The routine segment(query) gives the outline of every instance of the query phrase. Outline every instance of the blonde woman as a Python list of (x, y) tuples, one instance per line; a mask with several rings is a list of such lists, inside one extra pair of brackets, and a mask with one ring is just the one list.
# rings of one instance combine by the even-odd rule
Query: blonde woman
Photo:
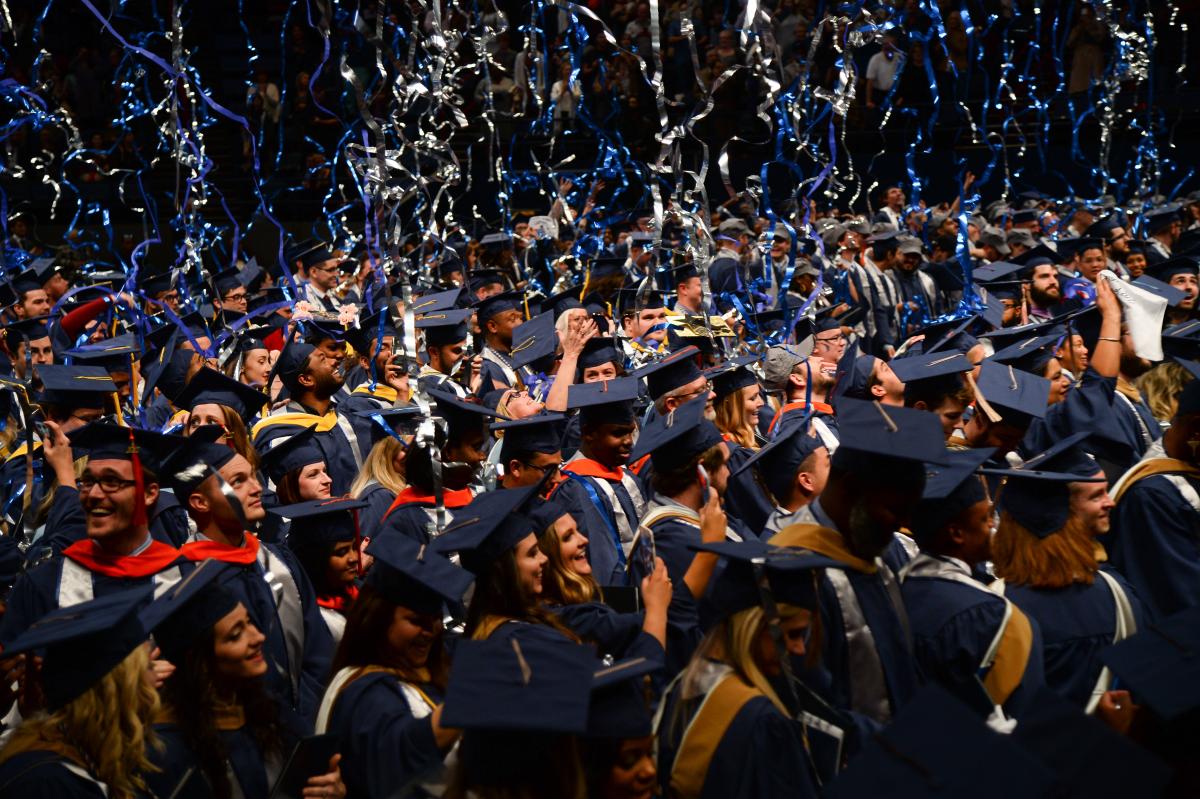
[(587, 556), (588, 541), (566, 508), (550, 499), (529, 513), (538, 530), (538, 546), (547, 559), (542, 578), (542, 601), (569, 628), (582, 639), (598, 645), (602, 655), (611, 655), (615, 658), (642, 657), (663, 662), (667, 635), (667, 613), (673, 591), (662, 558), (657, 558), (654, 572), (641, 581), (641, 594), (644, 610), (636, 613), (619, 613), (601, 601), (601, 589), (593, 576)]
[(759, 412), (765, 403), (756, 376), (740, 358), (729, 363), (711, 376), (715, 397), (714, 404), (715, 418), (714, 422), (726, 441), (752, 451), (759, 447), (756, 435), (759, 421)]
[(133, 590), (57, 610), (40, 620), (5, 650), (6, 656), (46, 649), (40, 675), (46, 710), (27, 717), (0, 754), (0, 797), (72, 799), (76, 797), (130, 799), (149, 791), (143, 775), (153, 769), (147, 752), (160, 746), (150, 726), (160, 704), (152, 683), (146, 632), (137, 618), (138, 607), (149, 598), (149, 591)]
[[(732, 556), (711, 591), (712, 606), (724, 615), (709, 632), (665, 697), (659, 731), (660, 773), (671, 797), (682, 799), (705, 797), (817, 797), (819, 791), (808, 753), (808, 733), (773, 687), (783, 674), (783, 658), (817, 659), (809, 641), (820, 640), (814, 629), (817, 623), (815, 569), (827, 560), (819, 556), (787, 555), (788, 571), (774, 567), (764, 545), (756, 543), (704, 545)], [(776, 636), (759, 602), (758, 586), (750, 560), (768, 560), (765, 566), (778, 612)]]
[(1145, 399), (1147, 405), (1161, 426), (1165, 428), (1175, 414), (1178, 398), (1185, 385), (1194, 378), (1193, 374), (1176, 362), (1167, 360), (1159, 364), (1136, 379), (1135, 385)]
[(349, 496), (369, 502), (369, 506), (359, 512), (359, 529), (365, 545), (381, 526), (382, 519), (395, 499), (408, 485), (405, 476), (405, 465), (408, 444), (412, 437), (397, 438), (390, 435), (386, 435), (375, 443), (350, 488)]

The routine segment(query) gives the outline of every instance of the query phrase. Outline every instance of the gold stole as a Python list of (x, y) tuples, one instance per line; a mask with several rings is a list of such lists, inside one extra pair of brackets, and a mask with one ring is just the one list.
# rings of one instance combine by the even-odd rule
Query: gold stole
[(764, 695), (731, 672), (723, 678), (704, 700), (684, 735), (671, 772), (670, 783), (670, 796), (674, 799), (692, 799), (701, 795), (709, 766), (722, 739), (738, 713), (750, 700)]

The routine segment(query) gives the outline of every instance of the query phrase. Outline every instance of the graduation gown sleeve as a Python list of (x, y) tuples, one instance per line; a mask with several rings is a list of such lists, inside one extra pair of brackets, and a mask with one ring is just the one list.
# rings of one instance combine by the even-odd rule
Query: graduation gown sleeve
[(101, 788), (99, 783), (69, 769), (68, 764), (80, 772), (86, 772), (83, 768), (50, 751), (33, 750), (17, 754), (0, 765), (0, 799), (107, 799), (107, 791)]
[(55, 489), (51, 505), (46, 519), (42, 542), (51, 548), (56, 554), (72, 544), (86, 537), (86, 517), (81, 505), (78, 490), (73, 486), (60, 486)]
[(642, 657), (662, 663), (665, 655), (664, 650), (657, 640), (642, 631), (643, 617), (642, 613), (620, 613), (601, 603), (591, 602), (571, 605), (556, 606), (551, 609), (564, 624), (584, 640), (595, 643), (599, 648), (601, 656), (610, 655), (618, 659)]
[(328, 679), (334, 646), (328, 627), (321, 616), (314, 589), (299, 562), (287, 547), (271, 545), (271, 552), (286, 562), (299, 590), (304, 618), (304, 652), (301, 666), (300, 695), (295, 709), (300, 716), (311, 721), (315, 716), (324, 692), (324, 686)]
[[(438, 748), (433, 732), (432, 717), (415, 718), (395, 676), (388, 673), (372, 673), (354, 680), (345, 687), (334, 704), (327, 730), (341, 736), (342, 749), (341, 771), (350, 795), (368, 797), (385, 796), (442, 768), (445, 752)], [(436, 702), (440, 697), (430, 696)]]
[(805, 754), (802, 726), (782, 715), (766, 697), (760, 697), (747, 703), (737, 714), (722, 739), (709, 766), (701, 799), (801, 799), (816, 798), (819, 794)]
[[(1156, 475), (1139, 480), (1124, 495), (1114, 509), (1111, 534), (1103, 540), (1113, 567), (1127, 578), (1145, 604), (1150, 618), (1161, 619), (1185, 608), (1200, 605), (1200, 511), (1192, 507), (1165, 476)], [(1194, 488), (1200, 481), (1188, 480)]]

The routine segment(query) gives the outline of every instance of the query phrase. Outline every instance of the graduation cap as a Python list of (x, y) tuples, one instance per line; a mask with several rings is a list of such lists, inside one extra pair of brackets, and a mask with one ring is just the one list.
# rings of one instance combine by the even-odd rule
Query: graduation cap
[(240, 600), (225, 584), (236, 568), (215, 559), (205, 559), (182, 579), (174, 583), (140, 612), (140, 621), (146, 630), (153, 633), (156, 646), (161, 649), (164, 658), (174, 663), (182, 663), (190, 649), (196, 644), (206, 640), (212, 628), (238, 606)]
[(710, 379), (717, 401), (743, 388), (758, 384), (758, 376), (748, 367), (757, 360), (757, 355), (745, 355), (736, 357), (715, 368), (708, 370), (703, 374)]
[(666, 414), (656, 414), (641, 432), (630, 456), (631, 461), (636, 461), (649, 454), (655, 469), (663, 471), (678, 467), (722, 442), (720, 431), (704, 415), (707, 404), (707, 396), (699, 395)]
[(1168, 227), (1172, 224), (1180, 220), (1179, 207), (1174, 203), (1160, 208), (1144, 213), (1144, 228), (1147, 235), (1152, 235)]
[(1101, 659), (1134, 694), (1139, 702), (1147, 706), (1162, 720), (1170, 722), (1200, 707), (1200, 609), (1193, 607), (1162, 619), (1102, 652)]
[(144, 381), (142, 400), (143, 406), (153, 398), (153, 392), (156, 387), (172, 402), (176, 402), (186, 388), (187, 376), (196, 353), (192, 350), (178, 349), (181, 333), (176, 329), (171, 335), (162, 349), (155, 354), (147, 356), (152, 360), (143, 359), (142, 366)]
[(505, 249), (511, 249), (513, 245), (513, 235), (503, 232), (493, 232), (482, 236), (480, 239), (480, 244), (491, 251), (497, 251)]
[(1060, 263), (1080, 255), (1084, 252), (1091, 249), (1098, 249), (1103, 250), (1104, 246), (1104, 241), (1098, 238), (1086, 237), (1079, 237), (1079, 238), (1059, 240), (1058, 245), (1058, 254), (1060, 258)]
[(995, 452), (995, 448), (952, 450), (947, 453), (947, 463), (943, 465), (927, 464), (925, 485), (921, 500), (913, 511), (910, 527), (918, 540), (938, 534), (946, 523), (977, 503), (987, 498), (986, 488), (978, 470)]
[(850, 399), (867, 400), (871, 398), (870, 381), (879, 358), (869, 355), (858, 355), (857, 346), (848, 346), (838, 365), (836, 382), (832, 394), (838, 405), (843, 398)]
[(369, 357), (375, 353), (372, 343), (379, 339), (398, 336), (398, 332), (389, 308), (382, 308), (369, 316), (360, 320), (358, 326), (347, 330), (345, 334), (346, 339), (358, 354)]
[[(1022, 254), (1011, 258), (1011, 263), (1020, 264), (1030, 269), (1042, 264), (1058, 264), (1070, 257), (1065, 251), (1061, 252), (1044, 243), (1043, 243)], [(1059, 242), (1060, 248), (1067, 239)]]
[(975, 281), (986, 284), (998, 280), (1019, 278), (1022, 272), (1026, 271), (1029, 267), (1023, 264), (1000, 261), (995, 261), (976, 268), (972, 272), (972, 276)]
[(623, 287), (617, 292), (616, 303), (620, 314), (636, 314), (646, 310), (653, 310), (665, 307), (665, 298), (663, 293), (655, 289), (639, 287)]
[(523, 293), (518, 291), (506, 291), (478, 301), (475, 305), (478, 323), (482, 326), (488, 321), (501, 313), (511, 310), (523, 311)]
[(428, 294), (413, 299), (410, 309), (417, 315), (427, 314), (455, 309), (462, 291), (461, 287), (450, 290)]
[(888, 363), (900, 381), (906, 384), (957, 374), (973, 370), (973, 364), (959, 351), (925, 353), (895, 358)]
[(480, 404), (466, 401), (451, 393), (433, 389), (428, 389), (427, 394), (436, 401), (437, 411), (450, 425), (452, 434), (457, 425), (463, 424), (482, 423), (485, 418), (493, 418), (502, 419), (506, 418), (496, 413), (494, 409), (490, 409)]
[(320, 242), (314, 241), (310, 241), (305, 249), (301, 250), (298, 254), (294, 254), (290, 260), (294, 261), (298, 260), (306, 270), (307, 269), (337, 258), (332, 250), (326, 245)]
[(625, 739), (646, 737), (652, 734), (652, 718), (647, 704), (643, 678), (662, 669), (662, 663), (643, 657), (637, 657), (619, 661), (610, 665), (599, 664), (593, 675), (586, 733), (589, 738)]
[(454, 564), (428, 546), (420, 544), (405, 535), (392, 534), (373, 537), (366, 550), (375, 560), (365, 579), (365, 583), (391, 603), (427, 615), (441, 618), (444, 604), (458, 612), (473, 579), (470, 573)]
[(288, 341), (281, 350), (268, 379), (269, 386), (277, 376), (289, 391), (294, 391), (298, 385), (298, 379), (304, 373), (309, 358), (316, 349), (312, 344), (302, 341)]
[(414, 321), (415, 327), (424, 331), (425, 342), (427, 346), (446, 346), (465, 341), (469, 333), (468, 324), (473, 312), (469, 309), (444, 309), (425, 313)]
[(356, 416), (371, 420), (371, 439), (370, 443), (372, 447), (381, 440), (387, 437), (395, 437), (415, 434), (415, 428), (424, 417), (419, 407), (415, 404), (397, 408), (379, 409), (374, 408), (356, 412)]
[(169, 483), (181, 504), (186, 504), (186, 498), (196, 491), (201, 484), (240, 453), (231, 447), (211, 440), (208, 435), (193, 435), (182, 440), (165, 461), (163, 466), (165, 482)]
[(1027, 426), (1033, 418), (1042, 418), (1046, 415), (1051, 384), (1049, 380), (1022, 370), (1012, 365), (1002, 365), (989, 359), (981, 362), (979, 376), (974, 381), (974, 392), (979, 411), (991, 416), (993, 412), (1005, 423), (1018, 427)]
[(838, 428), (840, 439), (836, 457), (846, 451), (882, 458), (937, 464), (947, 463), (943, 428), (937, 415), (924, 411), (844, 398), (838, 405)]
[(326, 544), (355, 540), (359, 534), (355, 512), (369, 506), (368, 502), (350, 497), (336, 497), (306, 501), (268, 508), (268, 512), (289, 519), (291, 523), (288, 532), (289, 547), (295, 543)]
[(278, 485), (286, 474), (296, 471), (314, 463), (324, 462), (327, 458), (316, 443), (317, 425), (314, 424), (301, 432), (281, 440), (275, 446), (260, 453), (261, 466), (267, 473), (272, 482)]
[(696, 363), (696, 357), (700, 354), (699, 349), (694, 346), (685, 346), (662, 359), (644, 366), (633, 373), (633, 377), (646, 379), (648, 392), (651, 398), (658, 399), (670, 391), (687, 385), (703, 377)]
[(581, 286), (574, 285), (564, 290), (546, 297), (542, 304), (543, 308), (552, 309), (556, 318), (566, 311), (575, 308), (583, 308), (580, 298)]
[(553, 312), (548, 311), (540, 314), (522, 323), (512, 330), (512, 340), (511, 359), (514, 367), (519, 368), (554, 356), (557, 351), (558, 341)]
[[(1042, 686), (1028, 699), (1011, 738), (1024, 747), (1057, 775), (1063, 796), (1163, 796), (1172, 772), (1163, 762), (1133, 741), (1065, 700), (1049, 688)], [(1097, 768), (1098, 763), (1120, 764), (1119, 768)]]
[(238, 266), (232, 266), (218, 272), (213, 275), (212, 281), (219, 297), (223, 297), (233, 291), (244, 286), (240, 277)]
[(639, 394), (639, 380), (634, 377), (623, 377), (612, 380), (570, 385), (568, 392), (568, 408), (580, 410), (580, 421), (583, 426), (589, 426), (609, 423), (614, 424), (630, 424), (634, 422), (633, 404)]
[(997, 363), (1011, 365), (1023, 371), (1040, 376), (1049, 362), (1055, 355), (1059, 343), (1066, 334), (1066, 329), (1060, 325), (1054, 325), (1042, 332), (1019, 340), (994, 353), (988, 360)]
[(1007, 479), (998, 494), (997, 503), (998, 509), (1009, 514), (1016, 522), (1039, 538), (1044, 538), (1062, 529), (1069, 517), (1069, 482), (1102, 482), (1106, 480), (1098, 463), (1078, 446), (1090, 435), (1087, 431), (1075, 433), (1060, 440), (1044, 452), (1011, 469), (982, 468), (983, 473), (1002, 476)]
[(601, 255), (594, 259), (588, 267), (586, 281), (593, 282), (604, 278), (623, 275), (625, 259), (620, 257)]
[(493, 423), (489, 426), (492, 433), (502, 433), (500, 455), (501, 462), (506, 464), (519, 455), (527, 453), (536, 453), (551, 454), (560, 452), (566, 425), (566, 417), (561, 414), (544, 412), (530, 417)]
[(266, 394), (250, 386), (230, 378), (216, 369), (205, 367), (194, 375), (177, 401), (177, 405), (190, 411), (201, 404), (219, 404), (234, 410), (236, 414), (244, 419), (251, 419), (260, 414), (268, 401)]
[(838, 776), (827, 785), (822, 795), (831, 799), (857, 799), (870, 796), (902, 796), (912, 799), (941, 796), (969, 796), (979, 793), (979, 774), (989, 774), (988, 792), (996, 796), (1049, 796), (1055, 775), (1009, 736), (994, 732), (976, 713), (938, 686), (929, 684), (907, 703), (888, 726), (871, 738)]
[(154, 470), (173, 448), (183, 442), (180, 437), (161, 434), (151, 431), (127, 427), (104, 421), (95, 421), (67, 433), (73, 451), (85, 453), (93, 460), (133, 460), (136, 451), (139, 461), (147, 468)]
[(1131, 285), (1144, 289), (1157, 296), (1166, 300), (1168, 305), (1172, 307), (1176, 306), (1188, 297), (1187, 293), (1176, 287), (1148, 275), (1144, 274), (1132, 281)]
[(802, 463), (818, 450), (827, 446), (809, 417), (805, 423), (795, 423), (784, 425), (772, 440), (755, 452), (731, 473), (732, 477), (758, 465), (758, 472), (773, 495), (779, 499), (784, 499), (789, 491)]
[(138, 619), (138, 611), (152, 596), (151, 586), (109, 593), (94, 600), (52, 610), (43, 616), (4, 648), (5, 658), (24, 653), (44, 652), (40, 678), (48, 708), (52, 712), (59, 710), (85, 693), (146, 641), (149, 635)]
[(483, 641), (463, 640), (456, 648), (441, 718), (447, 726), (468, 730), (582, 734), (586, 729), (595, 659), (591, 649), (560, 635), (519, 634), (514, 636), (495, 636)]
[(968, 330), (980, 322), (981, 318), (978, 314), (970, 314), (964, 317), (945, 319), (927, 325), (918, 332), (924, 335), (922, 342), (922, 353), (932, 353), (938, 351), (955, 351), (966, 353), (979, 342)]
[(459, 258), (452, 255), (446, 255), (435, 261), (432, 266), (432, 271), (437, 277), (443, 281), (448, 281), (455, 272), (461, 275), (466, 271), (464, 264)]
[(1158, 263), (1148, 264), (1145, 268), (1144, 274), (1167, 284), (1173, 276), (1180, 274), (1189, 274), (1195, 276), (1200, 272), (1200, 263), (1194, 258), (1187, 256), (1174, 256)]
[(106, 368), (98, 366), (72, 365), (57, 365), (49, 364), (36, 366), (36, 373), (42, 383), (42, 391), (38, 398), (39, 402), (93, 409), (103, 408), (109, 396), (117, 393), (117, 387)]
[(431, 545), (439, 553), (459, 552), (462, 566), (477, 575), (487, 570), (498, 557), (514, 547), (529, 535), (540, 531), (528, 514), (528, 507), (543, 487), (540, 481), (530, 486), (492, 491), (479, 494), (466, 506), (455, 513), (454, 520)]
[(748, 539), (742, 542), (724, 541), (712, 544), (692, 543), (687, 548), (699, 552), (710, 552), (723, 558), (725, 566), (715, 577), (702, 603), (703, 614), (709, 619), (716, 620), (762, 604), (762, 594), (759, 573), (765, 576), (775, 602), (812, 609), (818, 605), (817, 570), (838, 566), (836, 561), (823, 555), (794, 548), (773, 546), (761, 540)]
[(468, 281), (468, 287), (473, 292), (488, 286), (497, 285), (505, 286), (507, 282), (502, 272), (494, 269), (476, 269), (471, 271)]
[(699, 270), (695, 263), (690, 262), (671, 267), (667, 270), (670, 275), (671, 286), (677, 287), (686, 280), (700, 276)]
[(22, 342), (34, 341), (50, 337), (50, 330), (48, 326), (55, 318), (52, 314), (38, 317), (32, 317), (11, 322), (4, 326), (5, 341), (15, 350), (16, 345)]
[(131, 361), (136, 357), (141, 358), (143, 348), (131, 332), (119, 336), (80, 346), (62, 353), (70, 362), (103, 367), (111, 372), (130, 371)]
[(1013, 344), (1035, 337), (1046, 332), (1053, 326), (1059, 323), (1055, 320), (1034, 321), (1024, 325), (1000, 328), (985, 333), (982, 337), (988, 340), (991, 344), (994, 352), (999, 352)]
[(624, 360), (623, 356), (616, 348), (614, 339), (602, 336), (595, 336), (587, 341), (579, 357), (577, 366), (580, 374), (585, 369), (598, 367), (610, 363), (620, 366)]

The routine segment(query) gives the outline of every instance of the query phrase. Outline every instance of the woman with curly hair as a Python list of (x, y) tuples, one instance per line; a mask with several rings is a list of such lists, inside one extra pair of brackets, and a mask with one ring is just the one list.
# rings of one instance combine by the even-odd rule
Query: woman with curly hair
[[(153, 770), (149, 754), (158, 744), (151, 725), (160, 703), (150, 678), (147, 632), (139, 622), (137, 612), (150, 595), (149, 589), (121, 592), (54, 611), (36, 623), (5, 650), (5, 657), (46, 649), (39, 676), (46, 709), (26, 718), (0, 753), (0, 797), (62, 799), (101, 797), (132, 799), (147, 792), (146, 775)], [(32, 698), (33, 688), (26, 683), (25, 697)]]
[[(279, 776), (291, 748), (308, 732), (308, 725), (268, 692), (264, 678), (269, 667), (263, 653), (264, 636), (254, 625), (246, 609), (219, 581), (230, 566), (212, 560), (201, 563), (191, 575), (166, 594), (165, 601), (178, 604), (153, 633), (164, 657), (177, 667), (162, 687), (163, 706), (154, 729), (166, 747), (152, 757), (161, 773), (150, 780), (156, 796), (223, 797), (239, 795), (247, 799), (265, 799)], [(345, 792), (335, 756), (327, 773), (310, 778), (306, 787), (322, 789), (327, 796), (342, 797)]]

